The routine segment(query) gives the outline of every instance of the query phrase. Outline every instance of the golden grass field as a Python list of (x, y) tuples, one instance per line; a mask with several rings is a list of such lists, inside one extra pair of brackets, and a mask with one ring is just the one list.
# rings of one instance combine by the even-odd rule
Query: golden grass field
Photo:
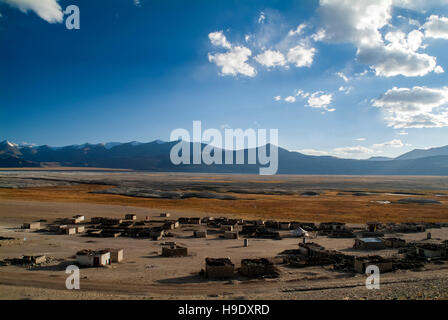
[[(16, 189), (0, 188), (0, 200), (22, 200), (35, 201), (108, 204), (167, 210), (183, 211), (191, 213), (233, 216), (248, 219), (260, 218), (265, 219), (290, 220), (319, 222), (324, 221), (335, 221), (351, 223), (364, 223), (368, 221), (393, 222), (448, 222), (448, 200), (437, 199), (443, 204), (404, 204), (392, 203), (387, 205), (376, 203), (374, 201), (395, 201), (404, 197), (397, 195), (374, 195), (361, 197), (329, 190), (317, 197), (306, 197), (295, 195), (279, 195), (231, 194), (239, 199), (235, 200), (224, 200), (191, 198), (187, 199), (152, 199), (106, 194), (95, 194), (90, 192), (111, 188), (111, 186), (83, 184), (68, 186), (48, 187)], [(437, 192), (422, 191), (427, 198), (433, 198)]]

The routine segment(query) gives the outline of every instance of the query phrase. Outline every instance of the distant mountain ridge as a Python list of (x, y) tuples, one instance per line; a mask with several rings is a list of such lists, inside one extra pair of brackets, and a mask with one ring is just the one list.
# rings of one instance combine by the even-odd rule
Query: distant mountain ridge
[(375, 156), (377, 157), (372, 157), (366, 160), (373, 161), (390, 161), (395, 159), (393, 158), (387, 157)]
[(407, 160), (418, 159), (437, 156), (448, 156), (448, 146), (443, 146), (445, 147), (438, 147), (427, 149), (416, 149), (402, 155), (394, 159), (399, 160)]
[[(121, 143), (117, 142), (102, 144), (86, 144), (60, 147), (51, 147), (47, 145), (37, 146), (22, 146), (6, 141), (0, 142), (0, 167), (38, 167), (46, 163), (57, 163), (63, 166), (95, 167), (104, 168), (143, 170), (161, 172), (196, 172), (219, 173), (242, 173), (255, 174), (259, 172), (259, 165), (240, 164), (208, 165), (175, 165), (171, 163), (170, 156), (171, 148), (179, 141), (167, 142), (157, 140), (147, 143), (135, 142)], [(328, 156), (311, 156), (296, 152), (292, 152), (282, 148), (278, 147), (279, 174), (377, 175), (435, 175), (448, 176), (448, 146), (444, 147), (425, 150), (415, 150), (396, 158), (375, 157), (365, 160), (342, 159)], [(183, 142), (192, 148), (193, 143)], [(246, 160), (249, 151), (244, 150)], [(233, 154), (235, 160), (235, 150)]]

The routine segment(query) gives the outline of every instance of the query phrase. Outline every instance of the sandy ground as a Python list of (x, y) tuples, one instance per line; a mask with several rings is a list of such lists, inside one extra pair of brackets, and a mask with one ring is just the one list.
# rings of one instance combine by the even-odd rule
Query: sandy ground
[[(230, 281), (212, 281), (201, 278), (198, 273), (204, 266), (204, 257), (229, 257), (239, 267), (241, 259), (255, 257), (272, 258), (284, 250), (297, 248), (299, 239), (288, 237), (285, 231), (283, 240), (250, 239), (248, 248), (243, 246), (243, 240), (222, 240), (214, 233), (206, 239), (196, 239), (191, 237), (193, 230), (202, 229), (206, 226), (186, 226), (173, 232), (177, 238), (173, 240), (188, 247), (190, 256), (179, 258), (160, 258), (161, 242), (144, 239), (114, 238), (91, 238), (78, 235), (70, 236), (27, 231), (16, 228), (23, 222), (38, 219), (51, 220), (83, 213), (87, 218), (97, 216), (123, 217), (125, 213), (136, 213), (140, 219), (146, 216), (157, 217), (161, 210), (123, 206), (80, 203), (61, 203), (30, 201), (2, 200), (0, 204), (0, 236), (19, 238), (24, 241), (0, 248), (0, 259), (18, 257), (24, 254), (31, 255), (43, 254), (59, 259), (52, 264), (31, 269), (13, 266), (0, 267), (0, 299), (7, 299), (448, 299), (448, 264), (429, 265), (422, 271), (399, 271), (382, 275), (382, 285), (380, 290), (366, 290), (364, 275), (333, 271), (326, 267), (313, 267), (298, 269), (279, 266), (281, 275), (276, 279), (254, 280), (238, 277)], [(125, 261), (103, 268), (81, 268), (81, 290), (66, 290), (65, 285), (65, 267), (74, 261), (74, 254), (80, 249), (99, 249), (108, 247), (125, 248)], [(354, 255), (374, 254), (379, 252), (352, 251), (353, 239), (331, 239), (320, 237), (313, 240), (329, 249), (341, 250)], [(448, 240), (448, 228), (429, 230), (435, 239)], [(402, 235), (407, 240), (423, 240), (426, 233)], [(172, 217), (204, 215), (173, 211)], [(380, 251), (381, 255), (395, 255), (396, 250)]]

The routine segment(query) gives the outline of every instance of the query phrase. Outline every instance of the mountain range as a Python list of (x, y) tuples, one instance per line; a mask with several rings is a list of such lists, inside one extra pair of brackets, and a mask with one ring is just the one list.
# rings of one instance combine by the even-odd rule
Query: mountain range
[[(19, 145), (5, 140), (0, 143), (0, 167), (6, 168), (21, 167), (37, 167), (46, 166), (50, 164), (64, 166), (143, 170), (161, 172), (196, 172), (219, 173), (243, 173), (254, 174), (259, 172), (259, 165), (240, 164), (210, 165), (175, 165), (170, 162), (170, 150), (179, 141), (167, 142), (158, 140), (147, 143), (135, 142), (121, 143), (115, 142), (103, 144), (86, 144), (61, 147)], [(278, 148), (279, 174), (318, 174), (359, 175), (433, 175), (448, 176), (448, 146), (423, 150), (414, 150), (396, 158), (376, 157), (365, 160), (344, 159), (328, 156), (313, 156)], [(244, 150), (246, 160), (250, 150)], [(184, 142), (188, 147), (192, 147), (192, 143)]]

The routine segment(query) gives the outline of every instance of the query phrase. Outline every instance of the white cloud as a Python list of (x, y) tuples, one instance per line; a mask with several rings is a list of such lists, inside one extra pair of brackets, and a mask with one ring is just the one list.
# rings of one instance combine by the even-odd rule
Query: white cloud
[(343, 147), (335, 148), (329, 151), (312, 149), (303, 149), (296, 151), (307, 155), (318, 156), (332, 156), (348, 158), (358, 158), (369, 157), (375, 154), (379, 154), (383, 151), (375, 150), (369, 148), (361, 146), (349, 146), (347, 147)]
[(229, 49), (231, 48), (231, 44), (227, 41), (226, 37), (221, 30), (216, 32), (213, 32), (208, 35), (209, 38), (211, 42), (214, 46), (218, 46)]
[(285, 98), (285, 101), (289, 103), (293, 103), (296, 102), (296, 98), (293, 96), (289, 96)]
[[(330, 151), (326, 151), (313, 149), (306, 149), (298, 150), (298, 152), (305, 154), (317, 156), (329, 156), (333, 155), (338, 157), (361, 158), (371, 156), (375, 154), (382, 154), (385, 152), (381, 149), (388, 148), (401, 148), (405, 146), (412, 146), (409, 144), (404, 144), (400, 139), (396, 139), (382, 143), (374, 144), (372, 146), (368, 147), (358, 145), (356, 146), (351, 146), (334, 148)], [(363, 142), (367, 140), (366, 138), (356, 138), (355, 141)]]
[(266, 16), (264, 12), (261, 12), (259, 17), (258, 19), (258, 23), (262, 23), (266, 20)]
[(378, 144), (374, 144), (373, 147), (374, 148), (382, 148), (387, 147), (396, 148), (400, 148), (404, 146), (404, 144), (401, 140), (397, 139), (395, 139), (390, 141)]
[(398, 17), (397, 15), (397, 18), (407, 21), (408, 24), (419, 28), (421, 27), (421, 24), (418, 20), (410, 18), (407, 18), (403, 16), (399, 15)]
[(290, 30), (288, 34), (288, 36), (292, 36), (297, 35), (303, 34), (302, 33), (307, 26), (307, 24), (303, 23), (301, 24), (294, 30)]
[(310, 38), (316, 42), (324, 40), (326, 36), (325, 30), (324, 29), (320, 29), (320, 30), (310, 36)]
[[(362, 156), (371, 156), (374, 154), (382, 154), (385, 152), (381, 149), (388, 148), (401, 148), (405, 146), (411, 146), (408, 144), (404, 144), (400, 139), (395, 139), (384, 143), (374, 144), (370, 147), (360, 146), (361, 145), (334, 148), (330, 151), (326, 151), (311, 149), (303, 149), (297, 151), (305, 154), (319, 156), (328, 156), (332, 155), (342, 157), (352, 157), (359, 158)], [(353, 140), (362, 142), (368, 139), (362, 138), (358, 138)]]
[(422, 46), (423, 35), (420, 31), (414, 30), (407, 35), (400, 31), (386, 33), (385, 39), (389, 44), (371, 45), (362, 45), (358, 48), (357, 57), (358, 62), (365, 64), (371, 65), (375, 71), (377, 76), (391, 77), (401, 75), (408, 77), (423, 76), (435, 70), (437, 66), (436, 58), (423, 53), (416, 52)]
[(37, 144), (35, 143), (30, 143), (23, 141), (25, 142), (20, 143), (19, 146), (22, 147), (28, 146), (31, 147), (37, 146)]
[(282, 99), (281, 96), (277, 96), (275, 97), (274, 98), (275, 101), (280, 101)]
[[(383, 148), (399, 148), (411, 145), (406, 145), (400, 140), (396, 139), (394, 140), (374, 145), (370, 147), (360, 146), (353, 146), (341, 147), (335, 148), (330, 151), (326, 151), (311, 149), (306, 149), (298, 150), (298, 152), (310, 155), (319, 156), (328, 156), (332, 155), (342, 157), (354, 157), (359, 158), (362, 156), (371, 156), (374, 154), (380, 154), (384, 153)], [(367, 139), (363, 138), (359, 138), (355, 141), (366, 141)]]
[[(412, 51), (416, 51), (422, 47), (422, 44), (424, 37), (423, 33), (418, 30), (412, 30), (407, 36), (407, 42), (406, 40), (403, 33), (399, 33), (399, 35), (398, 39), (397, 39), (401, 46), (411, 50)], [(386, 39), (389, 40), (387, 35), (393, 34), (391, 35), (397, 34), (392, 32), (386, 35)]]
[(351, 1), (343, 0), (321, 0), (318, 10), (323, 22), (325, 32), (324, 39), (329, 42), (342, 43), (349, 42), (359, 44), (369, 44), (381, 42), (381, 34), (378, 30), (386, 25), (391, 17), (391, 0), (376, 0), (378, 1), (364, 0)]
[(345, 81), (343, 82), (349, 82), (349, 78), (342, 72), (337, 72), (336, 75), (342, 79)]
[(141, 4), (140, 0), (134, 0), (134, 5), (140, 7), (141, 5)]
[(336, 109), (330, 107), (331, 101), (332, 103), (333, 95), (331, 94), (327, 94), (322, 91), (318, 91), (311, 94), (311, 93), (304, 92), (302, 89), (297, 89), (299, 90), (295, 90), (295, 97), (291, 96), (290, 98), (301, 97), (299, 98), (307, 99), (307, 103), (306, 106), (309, 107), (319, 109), (323, 109), (328, 112), (332, 112), (336, 110)]
[(434, 70), (434, 72), (439, 74), (444, 73), (444, 69), (440, 66), (437, 66)]
[(448, 126), (448, 87), (438, 88), (417, 87), (409, 88), (399, 88), (395, 87), (389, 90), (379, 98), (372, 101), (373, 106), (377, 107), (382, 109), (385, 115), (385, 119), (390, 127), (399, 128), (425, 128), (444, 127)]
[(342, 86), (337, 89), (341, 92), (342, 92), (346, 94), (348, 94), (353, 91), (354, 88), (352, 87), (346, 87)]
[(319, 91), (314, 93), (308, 98), (308, 102), (307, 106), (309, 107), (316, 108), (321, 108), (326, 110), (327, 111), (332, 112), (336, 110), (332, 108), (328, 108), (331, 103), (333, 98), (332, 94), (326, 94), (321, 91)]
[(208, 58), (210, 62), (214, 62), (218, 67), (221, 67), (221, 75), (229, 75), (236, 76), (240, 74), (251, 77), (254, 77), (257, 73), (255, 69), (250, 65), (247, 62), (249, 58), (252, 54), (251, 50), (243, 46), (232, 46), (230, 42), (228, 42), (225, 36), (221, 30), (217, 32), (213, 32), (209, 34), (209, 38), (212, 44), (216, 46), (222, 47), (228, 49), (228, 51), (224, 53), (208, 54)]
[(253, 67), (247, 63), (248, 58), (252, 55), (251, 50), (245, 47), (240, 46), (236, 46), (231, 48), (228, 52), (224, 53), (210, 54), (208, 56), (210, 62), (214, 62), (217, 66), (221, 67), (221, 75), (229, 75), (236, 76), (240, 74), (250, 77), (254, 77), (257, 73)]
[(409, 132), (401, 131), (397, 134), (400, 135), (405, 136), (409, 134), (407, 133)]
[(309, 67), (312, 65), (315, 53), (316, 53), (316, 49), (308, 46), (303, 43), (292, 48), (288, 50), (287, 58), (288, 62), (293, 63), (298, 67)]
[[(305, 23), (301, 24), (294, 30), (290, 30), (289, 35), (285, 35), (285, 31), (280, 27), (283, 22), (276, 13), (272, 13), (269, 20), (264, 12), (260, 12), (258, 19), (260, 24), (254, 33), (246, 33), (244, 37), (246, 45), (240, 45), (238, 50), (235, 44), (229, 42), (222, 31), (211, 32), (208, 36), (212, 44), (217, 47), (226, 48), (228, 52), (219, 54), (209, 53), (209, 61), (214, 62), (223, 68), (229, 64), (228, 59), (235, 60), (236, 50), (238, 53), (239, 69), (234, 66), (226, 68), (220, 73), (234, 75), (239, 73), (250, 76), (255, 76), (257, 73), (249, 59), (252, 55), (252, 49), (254, 52), (254, 60), (266, 68), (281, 67), (288, 69), (293, 65), (297, 67), (311, 67), (314, 61), (314, 57), (317, 51), (311, 44), (310, 37), (294, 37), (297, 35), (302, 35), (304, 30), (307, 26)], [(243, 56), (243, 49), (245, 53), (250, 52), (250, 55)], [(237, 71), (242, 68), (244, 71)]]
[(364, 76), (368, 74), (370, 71), (366, 69), (365, 71), (364, 69), (364, 71), (360, 73), (356, 73), (355, 76), (359, 78)]
[(301, 149), (303, 150), (299, 150), (296, 152), (302, 153), (307, 155), (318, 156), (328, 156), (331, 154), (327, 151), (318, 150), (312, 149)]
[(35, 12), (39, 17), (50, 23), (62, 23), (63, 19), (63, 13), (61, 7), (58, 3), (58, 0), (0, 0), (2, 2), (9, 4), (9, 5), (18, 9), (24, 13), (31, 11)]
[(422, 28), (425, 30), (425, 36), (430, 38), (443, 39), (447, 39), (448, 41), (448, 18), (446, 17), (440, 17), (436, 15), (431, 15), (423, 26)]
[(364, 154), (371, 154), (375, 153), (375, 150), (366, 147), (360, 146), (356, 146), (352, 147), (348, 147), (336, 148), (332, 150), (337, 154), (342, 155), (354, 155), (359, 154), (357, 155)]
[[(376, 1), (366, 0), (351, 1), (345, 0), (321, 0), (318, 10), (322, 18), (324, 29), (321, 40), (333, 43), (353, 43), (357, 48), (357, 62), (371, 66), (377, 76), (391, 77), (401, 75), (408, 77), (423, 76), (435, 70), (437, 66), (436, 58), (423, 53), (417, 51), (422, 48), (423, 34), (417, 30), (412, 31), (407, 35), (401, 31), (389, 32), (384, 39), (381, 30), (388, 25), (391, 19), (392, 5), (392, 0), (380, 0)], [(405, 5), (403, 0), (400, 5)]]
[(446, 6), (447, 2), (446, 0), (393, 0), (393, 5), (399, 7), (414, 10), (425, 10), (433, 8)]
[(267, 50), (262, 53), (256, 56), (255, 59), (256, 61), (264, 66), (268, 67), (283, 66), (287, 63), (286, 62), (284, 55), (279, 51)]
[(297, 89), (299, 90), (295, 90), (295, 96), (299, 96), (303, 98), (308, 98), (310, 95), (310, 93), (305, 92), (301, 89)]

